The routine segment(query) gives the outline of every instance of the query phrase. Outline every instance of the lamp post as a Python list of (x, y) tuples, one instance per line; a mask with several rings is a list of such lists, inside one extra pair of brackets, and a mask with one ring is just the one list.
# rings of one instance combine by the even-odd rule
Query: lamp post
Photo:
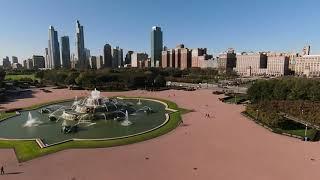
[[(308, 140), (307, 133), (308, 126), (305, 122), (305, 128), (304, 137), (304, 141), (307, 141)], [(303, 120), (304, 109), (302, 108), (301, 108), (301, 114)]]
[(305, 135), (304, 140), (307, 141), (308, 140), (307, 133), (308, 126), (309, 125), (305, 124)]

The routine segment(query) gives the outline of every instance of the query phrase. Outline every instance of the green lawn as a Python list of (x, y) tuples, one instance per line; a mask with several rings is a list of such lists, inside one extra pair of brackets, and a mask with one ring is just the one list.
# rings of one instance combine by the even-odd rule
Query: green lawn
[[(100, 148), (116, 146), (130, 144), (139, 142), (154, 138), (165, 134), (171, 131), (177, 127), (180, 123), (181, 119), (181, 113), (189, 112), (189, 110), (183, 109), (178, 108), (177, 104), (166, 100), (156, 99), (162, 101), (168, 104), (169, 108), (180, 110), (176, 112), (170, 113), (170, 119), (167, 124), (166, 124), (160, 128), (150, 132), (144, 134), (131, 137), (127, 138), (111, 140), (103, 141), (72, 141), (53, 146), (41, 149), (35, 141), (26, 141), (4, 140), (0, 141), (0, 148), (14, 148), (18, 159), (20, 163), (21, 162), (27, 161), (38, 157), (57, 152), (65, 149), (78, 148)], [(39, 107), (39, 105), (31, 107)]]
[(16, 115), (16, 113), (14, 112), (7, 113), (5, 112), (0, 112), (0, 121), (5, 119)]
[[(305, 135), (305, 129), (299, 129), (295, 130), (281, 130), (284, 132), (290, 134), (299, 136), (304, 137)], [(307, 137), (312, 140), (314, 139), (317, 132), (317, 130), (313, 129), (308, 129), (307, 133)]]
[(232, 104), (237, 103), (237, 104), (246, 100), (247, 100), (247, 97), (242, 95), (237, 95), (239, 96), (233, 97), (224, 101), (226, 103), (231, 103)]
[(36, 75), (34, 74), (27, 74), (23, 75), (7, 75), (5, 76), (5, 80), (20, 80), (24, 78), (31, 78), (33, 80), (40, 80), (34, 76)]

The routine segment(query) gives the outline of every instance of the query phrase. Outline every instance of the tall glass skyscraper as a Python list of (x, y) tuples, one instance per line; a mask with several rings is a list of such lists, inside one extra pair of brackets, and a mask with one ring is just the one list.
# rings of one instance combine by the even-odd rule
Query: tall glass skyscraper
[(49, 59), (48, 61), (48, 65), (46, 65), (47, 68), (52, 69), (56, 69), (61, 67), (60, 56), (60, 51), (59, 46), (58, 35), (57, 31), (55, 31), (53, 26), (50, 26), (49, 29), (49, 33), (48, 50), (48, 55)]
[(154, 26), (153, 28), (152, 26), (151, 39), (151, 67), (157, 67), (161, 66), (161, 55), (163, 48), (163, 35), (160, 27), (158, 27)]
[(61, 37), (61, 51), (62, 63), (62, 67), (66, 69), (70, 69), (71, 68), (70, 51), (70, 47), (69, 38), (68, 36), (65, 36)]
[(78, 61), (79, 68), (82, 69), (86, 69), (88, 68), (88, 64), (86, 60), (85, 46), (84, 43), (84, 34), (83, 27), (77, 19), (76, 26), (76, 46), (77, 53), (76, 53)]
[(104, 67), (111, 68), (112, 68), (112, 48), (110, 44), (105, 44), (104, 49)]

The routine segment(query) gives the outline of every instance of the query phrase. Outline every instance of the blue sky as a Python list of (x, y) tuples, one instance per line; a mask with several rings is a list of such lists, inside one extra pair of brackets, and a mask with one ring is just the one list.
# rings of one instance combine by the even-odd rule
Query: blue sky
[(183, 42), (189, 48), (207, 47), (211, 53), (220, 53), (230, 46), (239, 51), (257, 51), (261, 50), (282, 51), (300, 51), (304, 45), (308, 44), (312, 46), (312, 53), (320, 53), (320, 20), (320, 1), (314, 0), (156, 0), (31, 0), (0, 0), (0, 21), (1, 25), (0, 32), (0, 57), (17, 55), (20, 60), (30, 57), (34, 54), (44, 54), (44, 49), (47, 45), (49, 25), (53, 25), (58, 31), (59, 38), (63, 35), (70, 36), (72, 52), (74, 48), (75, 21), (79, 19), (85, 29), (85, 46), (90, 49), (92, 55), (100, 55), (104, 44), (109, 43), (114, 46), (119, 46), (125, 50), (145, 51), (149, 54), (150, 48), (150, 32), (152, 26), (157, 25), (162, 27), (164, 35), (164, 45), (171, 48)]

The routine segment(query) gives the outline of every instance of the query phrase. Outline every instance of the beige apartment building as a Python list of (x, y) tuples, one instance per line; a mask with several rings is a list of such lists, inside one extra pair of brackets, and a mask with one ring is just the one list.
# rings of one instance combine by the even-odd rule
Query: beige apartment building
[(308, 76), (306, 77), (320, 76), (320, 55), (304, 55), (304, 56), (296, 58), (295, 67), (295, 74), (299, 76)]
[(202, 65), (202, 60), (206, 58), (204, 57), (207, 53), (207, 49), (205, 48), (195, 48), (197, 49), (192, 49), (192, 58), (191, 67), (201, 67)]
[(267, 55), (264, 53), (243, 53), (241, 54), (236, 56), (237, 58), (236, 64), (236, 68), (234, 69), (239, 75), (244, 76), (255, 76), (266, 75), (267, 69)]
[(267, 59), (267, 75), (270, 76), (281, 76), (288, 75), (289, 73), (289, 57), (281, 54), (279, 55), (269, 55)]
[(198, 67), (203, 68), (216, 68), (217, 70), (218, 66), (218, 63), (216, 58), (212, 58), (214, 57), (212, 55), (208, 55), (206, 54), (202, 56), (200, 56), (199, 55), (198, 60), (199, 62)]
[(233, 48), (229, 48), (227, 51), (227, 52), (220, 54), (217, 62), (218, 64), (218, 69), (220, 72), (224, 72), (231, 71), (236, 67), (236, 54), (234, 49)]
[(196, 48), (191, 50), (187, 48), (182, 44), (178, 44), (175, 49), (165, 49), (162, 53), (162, 65), (161, 67), (165, 68), (169, 67), (173, 68), (186, 69), (194, 67), (195, 68), (205, 68), (209, 67), (213, 68), (217, 68), (217, 62), (213, 57), (212, 55), (208, 55), (207, 53), (207, 49), (205, 48)]
[(148, 58), (148, 54), (144, 53), (139, 53), (135, 52), (131, 54), (131, 67), (141, 67), (141, 65), (140, 61), (146, 61)]
[(181, 70), (191, 68), (191, 52), (190, 50), (186, 48), (181, 48), (183, 49), (180, 49), (181, 56), (180, 61), (180, 69), (183, 69)]
[(162, 51), (162, 60), (161, 67), (165, 68), (169, 67), (183, 69), (191, 68), (191, 60), (192, 62), (191, 55), (191, 51), (187, 48), (185, 48), (183, 44), (179, 44), (175, 49), (173, 49)]
[(161, 52), (161, 58), (162, 64), (161, 62), (161, 67), (164, 68), (170, 67), (170, 52), (171, 51), (165, 50)]

